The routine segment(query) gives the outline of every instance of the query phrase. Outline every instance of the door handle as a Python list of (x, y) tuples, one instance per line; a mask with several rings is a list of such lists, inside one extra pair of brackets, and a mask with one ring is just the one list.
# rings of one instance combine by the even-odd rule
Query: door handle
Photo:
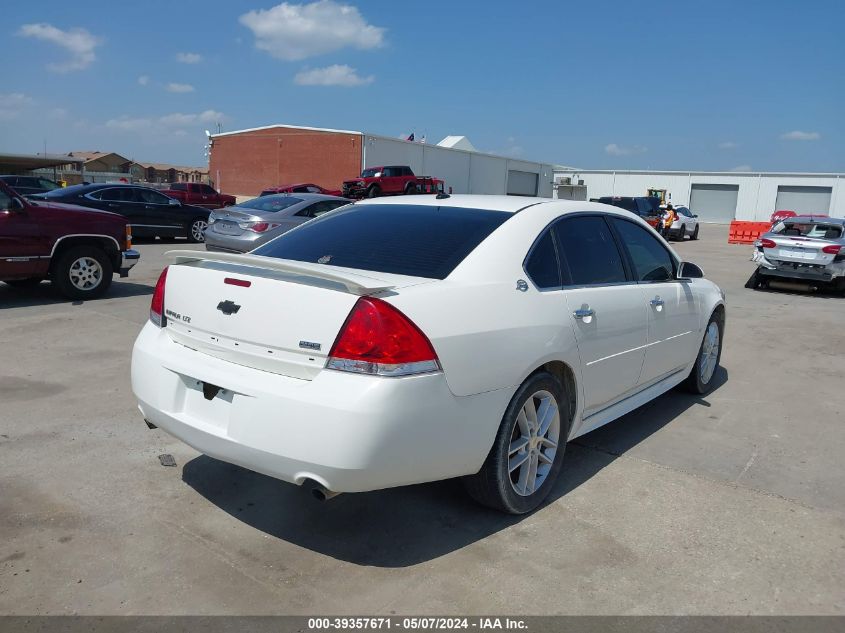
[(659, 307), (663, 306), (665, 302), (658, 296), (655, 297), (655, 298), (650, 301), (650, 305), (654, 307)]
[(107, 206), (110, 208), (119, 208), (120, 205), (115, 203), (109, 203)]
[(591, 308), (587, 307), (578, 309), (573, 312), (573, 316), (577, 319), (582, 319), (594, 316), (595, 312)]

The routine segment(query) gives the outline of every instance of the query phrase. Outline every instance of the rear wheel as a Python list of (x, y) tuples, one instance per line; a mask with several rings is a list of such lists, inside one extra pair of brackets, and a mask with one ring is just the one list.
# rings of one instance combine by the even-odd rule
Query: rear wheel
[(466, 490), (479, 503), (510, 514), (525, 514), (537, 508), (548, 495), (560, 472), (569, 431), (569, 399), (563, 387), (555, 377), (545, 371), (530, 376), (517, 391), (506, 410), (490, 452), (480, 471), (463, 479)]
[(414, 183), (408, 183), (405, 188), (405, 195), (412, 195), (418, 193), (418, 188), (416, 184)]
[(724, 319), (718, 312), (714, 312), (711, 316), (704, 334), (695, 363), (685, 383), (686, 390), (696, 394), (705, 395), (713, 389), (713, 378), (720, 362), (724, 324)]
[(105, 252), (95, 246), (79, 246), (70, 249), (60, 255), (52, 272), (52, 280), (63, 296), (73, 299), (89, 299), (101, 296), (111, 284), (113, 269), (111, 261)]
[(690, 238), (692, 240), (696, 240), (698, 239), (699, 231), (699, 226), (700, 225), (696, 224), (695, 228)]
[(676, 238), (679, 241), (684, 241), (684, 240), (686, 233), (685, 225), (682, 225)]
[(379, 187), (375, 185), (372, 185), (367, 191), (367, 197), (370, 198), (375, 198), (379, 196), (381, 192)]
[(194, 243), (200, 243), (205, 241), (205, 232), (208, 228), (208, 224), (206, 218), (195, 218), (190, 224), (188, 232), (188, 241)]

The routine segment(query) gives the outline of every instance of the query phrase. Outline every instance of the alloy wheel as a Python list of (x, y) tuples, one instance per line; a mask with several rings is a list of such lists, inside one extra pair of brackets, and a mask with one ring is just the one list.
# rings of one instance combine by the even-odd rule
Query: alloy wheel
[(535, 393), (527, 399), (518, 414), (512, 430), (508, 453), (508, 469), (511, 486), (516, 493), (522, 496), (532, 495), (543, 484), (551, 469), (558, 447), (560, 432), (560, 411), (555, 397), (547, 391), (543, 390)]
[(103, 278), (103, 270), (101, 265), (96, 259), (85, 256), (77, 259), (72, 263), (69, 269), (69, 277), (73, 286), (79, 290), (85, 291), (89, 291), (97, 287), (101, 282)]
[(708, 384), (712, 377), (718, 361), (720, 336), (718, 325), (715, 321), (711, 321), (707, 328), (702, 346), (699, 362), (700, 377), (703, 384)]
[(192, 223), (191, 228), (191, 235), (193, 240), (197, 242), (202, 242), (205, 238), (205, 231), (207, 230), (208, 226), (207, 222), (203, 220), (197, 220)]

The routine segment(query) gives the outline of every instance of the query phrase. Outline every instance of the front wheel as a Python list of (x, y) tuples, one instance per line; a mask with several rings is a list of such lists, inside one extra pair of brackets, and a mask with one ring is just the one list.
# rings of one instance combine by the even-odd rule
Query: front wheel
[(207, 230), (208, 226), (207, 220), (203, 218), (196, 218), (190, 224), (188, 232), (188, 241), (192, 243), (200, 243), (205, 241), (205, 231)]
[(111, 261), (105, 252), (95, 246), (79, 246), (70, 249), (60, 255), (52, 273), (52, 278), (62, 295), (68, 298), (85, 300), (101, 296), (111, 284), (113, 269)]
[(719, 313), (715, 312), (710, 317), (695, 363), (686, 381), (685, 386), (687, 390), (695, 394), (704, 395), (710, 392), (713, 387), (713, 378), (719, 365), (721, 355), (724, 326), (724, 319)]
[(569, 399), (563, 387), (555, 377), (546, 372), (540, 372), (528, 378), (517, 391), (506, 410), (492, 447), (480, 471), (463, 479), (466, 490), (477, 502), (492, 508), (515, 515), (528, 513), (537, 508), (548, 495), (560, 472), (569, 431)]

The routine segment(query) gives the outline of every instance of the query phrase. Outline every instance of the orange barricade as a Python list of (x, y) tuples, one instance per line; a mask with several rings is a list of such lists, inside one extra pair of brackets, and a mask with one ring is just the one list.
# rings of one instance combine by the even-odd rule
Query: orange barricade
[(768, 222), (762, 222), (740, 221), (735, 220), (730, 223), (728, 242), (730, 244), (751, 244), (758, 238), (769, 230), (772, 225)]

